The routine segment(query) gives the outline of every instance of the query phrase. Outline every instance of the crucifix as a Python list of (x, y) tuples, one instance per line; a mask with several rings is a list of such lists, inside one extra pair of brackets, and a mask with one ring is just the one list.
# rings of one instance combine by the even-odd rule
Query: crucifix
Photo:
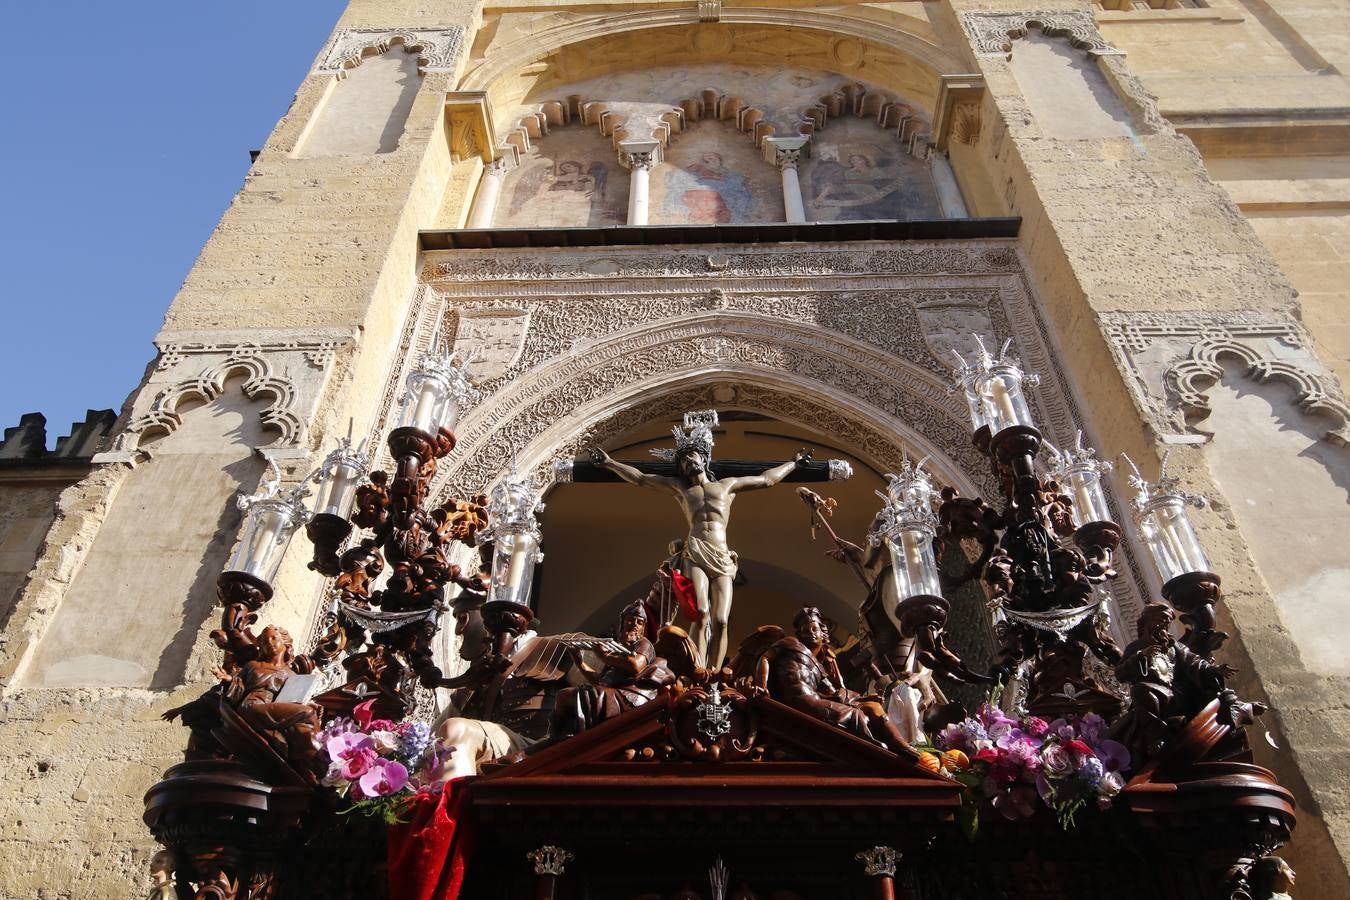
[(737, 493), (771, 487), (783, 481), (827, 481), (833, 472), (846, 479), (852, 471), (843, 461), (813, 462), (807, 449), (800, 450), (792, 460), (779, 462), (725, 461), (717, 463), (719, 478), (712, 475), (713, 428), (720, 424), (715, 410), (685, 413), (683, 427), (673, 427), (676, 448), (652, 451), (663, 463), (635, 463), (615, 461), (601, 448), (591, 448), (591, 464), (573, 463), (573, 481), (622, 480), (639, 486), (660, 489), (674, 496), (685, 515), (689, 530), (680, 553), (679, 570), (692, 582), (701, 619), (694, 629), (694, 644), (707, 665), (716, 669), (726, 657), (728, 620), (731, 612), (733, 581), (738, 569), (738, 556), (727, 547), (726, 535), (731, 505)]

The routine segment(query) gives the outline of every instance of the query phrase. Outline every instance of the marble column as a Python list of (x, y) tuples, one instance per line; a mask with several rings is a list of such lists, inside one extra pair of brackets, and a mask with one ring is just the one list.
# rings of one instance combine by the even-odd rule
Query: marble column
[(786, 223), (804, 223), (806, 219), (798, 172), (798, 167), (802, 152), (808, 139), (805, 135), (796, 137), (766, 138), (764, 142), (764, 154), (766, 159), (780, 170)]
[(468, 224), (469, 228), (491, 228), (505, 176), (512, 166), (508, 157), (499, 157), (486, 164), (484, 172), (480, 180)]
[(949, 218), (967, 218), (969, 215), (953, 170), (946, 152), (933, 149), (929, 158), (930, 168), (937, 195), (944, 217)]
[(630, 170), (630, 179), (627, 224), (631, 226), (649, 224), (649, 178), (651, 169), (659, 158), (660, 148), (659, 142), (654, 140), (640, 140), (636, 141), (624, 141), (619, 144), (619, 158), (622, 165)]

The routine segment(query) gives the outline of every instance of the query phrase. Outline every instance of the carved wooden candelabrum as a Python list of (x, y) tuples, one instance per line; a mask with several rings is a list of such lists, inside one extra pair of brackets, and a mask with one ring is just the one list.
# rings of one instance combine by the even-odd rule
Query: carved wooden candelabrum
[(1003, 349), (996, 357), (981, 344), (973, 362), (962, 359), (954, 374), (970, 410), (976, 446), (987, 455), (1003, 495), (1000, 509), (990, 508), (982, 500), (959, 497), (953, 488), (943, 489), (937, 533), (940, 541), (976, 540), (982, 551), (969, 576), (982, 578), (990, 589), (1000, 647), (999, 674), (1019, 689), (1020, 698), (1030, 712), (1047, 716), (1092, 712), (1110, 716), (1120, 711), (1120, 699), (1093, 674), (1092, 658), (1105, 667), (1120, 662), (1121, 652), (1108, 633), (1106, 581), (1115, 576), (1111, 557), (1120, 544), (1121, 531), (1110, 519), (1100, 480), (1104, 467), (1082, 444), (1069, 455), (1056, 453), (1056, 476), (1042, 477), (1035, 460), (1045, 444), (1031, 416), (1022, 386), (1035, 383)]
[[(323, 773), (312, 739), (325, 720), (350, 713), (355, 704), (372, 699), (374, 716), (399, 720), (411, 707), (416, 686), (435, 687), (443, 679), (431, 652), (448, 584), (481, 587), (479, 572), (465, 578), (449, 558), (453, 541), (473, 546), (487, 521), (486, 496), (428, 507), (428, 489), (438, 461), (453, 450), (459, 409), (478, 395), (455, 355), (436, 349), (420, 358), (408, 377), (399, 420), (387, 438), (394, 472), (370, 471), (364, 448), (345, 440), (297, 487), (282, 491), (280, 472), (272, 462), (258, 492), (237, 501), (246, 518), (238, 546), (217, 582), (223, 622), (211, 636), (223, 652), (220, 682), (199, 699), (167, 713), (193, 729), (184, 761), (147, 793), (145, 818), (153, 833), (176, 853), (180, 896), (239, 899), (269, 896), (277, 866), (332, 797), (316, 788)], [(289, 635), (272, 626), (255, 633), (259, 609), (272, 598), (273, 584), (291, 535), (303, 524), (313, 545), (312, 569), (334, 580), (324, 630), (311, 652), (296, 656)], [(317, 672), (345, 654), (341, 685), (312, 697)], [(317, 487), (313, 510), (305, 508), (312, 486)]]

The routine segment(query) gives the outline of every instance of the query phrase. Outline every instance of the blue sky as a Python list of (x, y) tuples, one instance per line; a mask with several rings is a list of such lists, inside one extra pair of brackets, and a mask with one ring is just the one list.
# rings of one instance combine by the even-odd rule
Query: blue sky
[(25, 411), (46, 414), (49, 446), (90, 408), (120, 408), (154, 354), (152, 339), (187, 271), (247, 172), (250, 149), (259, 149), (284, 111), (343, 8), (344, 0), (233, 0), (229, 3), (150, 0), (116, 3), (99, 0), (0, 0), (6, 26), (6, 77), (0, 80), (0, 104), (6, 122), (0, 146), (0, 347), (0, 427), (14, 426)]

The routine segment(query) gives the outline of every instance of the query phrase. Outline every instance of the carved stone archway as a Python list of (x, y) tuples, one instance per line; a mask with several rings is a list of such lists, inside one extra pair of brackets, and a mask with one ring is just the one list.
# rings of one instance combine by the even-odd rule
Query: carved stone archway
[(988, 490), (986, 461), (970, 445), (965, 410), (933, 373), (847, 336), (744, 311), (714, 310), (633, 328), (548, 363), (504, 385), (460, 423), (458, 450), (435, 486), (460, 491), (480, 489), (512, 465), (533, 472), (541, 486), (551, 479), (551, 461), (577, 453), (586, 444), (616, 436), (657, 414), (672, 415), (686, 409), (717, 404), (716, 387), (734, 386), (730, 405), (836, 434), (880, 472), (898, 467), (903, 452), (930, 457), (934, 475), (966, 492)]

